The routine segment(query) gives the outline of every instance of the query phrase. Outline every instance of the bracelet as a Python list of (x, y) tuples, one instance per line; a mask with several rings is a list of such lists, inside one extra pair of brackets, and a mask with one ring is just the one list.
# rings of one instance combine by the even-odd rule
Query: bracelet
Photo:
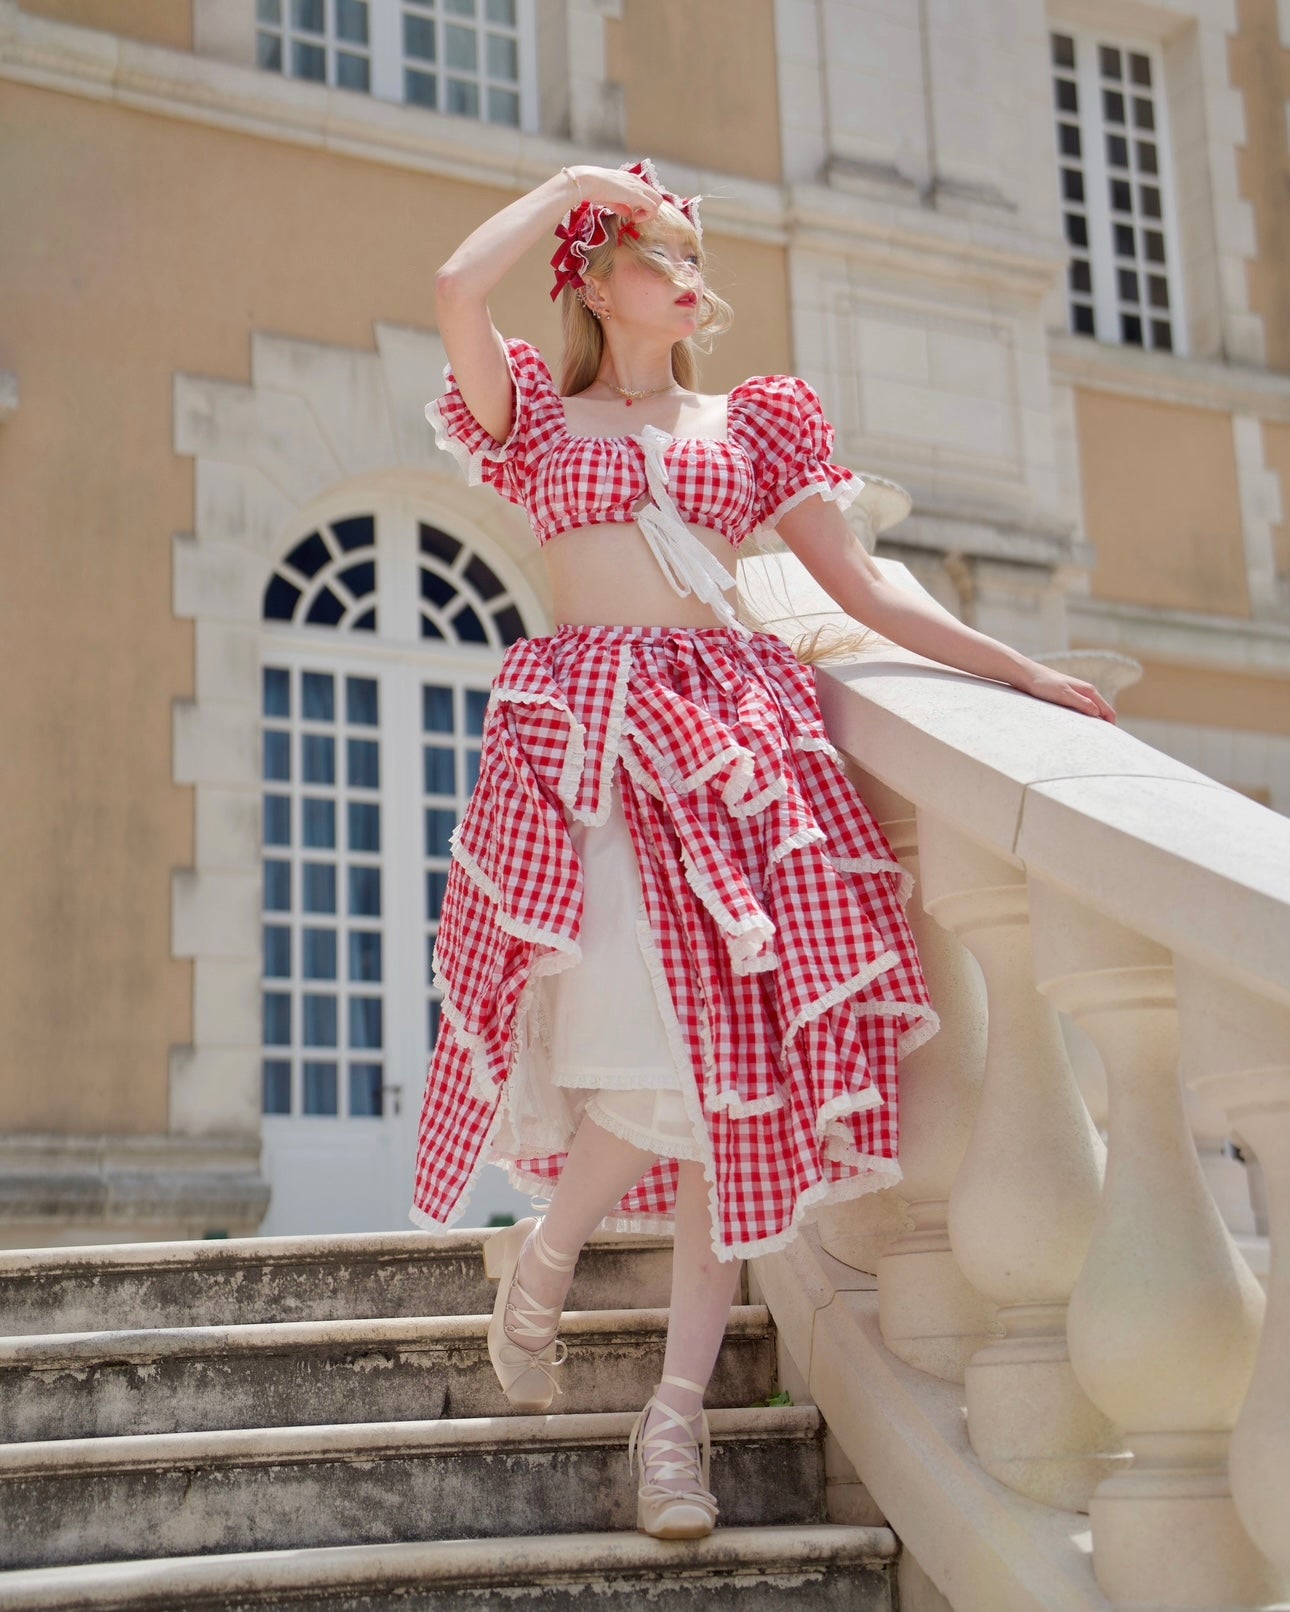
[(577, 176), (573, 174), (569, 166), (565, 166), (559, 171), (573, 182), (577, 195), (579, 204), (583, 200), (581, 191), (580, 182)]

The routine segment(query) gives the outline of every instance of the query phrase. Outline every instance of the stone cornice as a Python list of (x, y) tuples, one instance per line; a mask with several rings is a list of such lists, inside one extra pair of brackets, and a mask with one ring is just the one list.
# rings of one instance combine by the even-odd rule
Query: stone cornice
[(1049, 332), (1049, 359), (1053, 383), (1074, 385), (1162, 402), (1205, 408), (1230, 413), (1249, 413), (1271, 421), (1290, 422), (1290, 375), (1238, 365), (1178, 356), (1105, 343), (1067, 333)]
[(1072, 638), (1155, 660), (1176, 661), (1186, 666), (1205, 665), (1255, 676), (1265, 673), (1290, 677), (1290, 624), (1158, 608), (1070, 593), (1065, 600)]
[[(0, 77), (262, 138), (332, 150), (345, 155), (508, 191), (525, 191), (573, 161), (619, 166), (624, 154), (401, 105), (24, 13), (13, 0), (0, 0)], [(926, 209), (899, 206), (817, 185), (783, 187), (669, 161), (668, 181), (679, 193), (703, 195), (705, 223), (715, 232), (774, 245), (812, 248), (881, 263), (896, 271), (982, 281), (1033, 299), (1045, 293), (1065, 261), (1059, 243), (1004, 225), (951, 217)]]

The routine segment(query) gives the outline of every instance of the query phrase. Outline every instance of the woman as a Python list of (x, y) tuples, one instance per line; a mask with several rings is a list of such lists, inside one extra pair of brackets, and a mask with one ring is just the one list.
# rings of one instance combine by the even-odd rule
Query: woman
[[(485, 1246), (486, 1273), (499, 1282), (488, 1347), (502, 1389), (517, 1409), (546, 1410), (564, 1357), (555, 1335), (579, 1250), (596, 1227), (673, 1232), (673, 1283), (663, 1376), (628, 1439), (628, 1464), (641, 1449), (638, 1526), (659, 1538), (699, 1537), (714, 1526), (708, 1421), (702, 1405), (744, 1258), (786, 1245), (811, 1209), (896, 1182), (897, 1062), (938, 1029), (903, 908), (913, 883), (847, 779), (823, 729), (812, 675), (783, 640), (748, 624), (730, 602), (738, 545), (772, 526), (848, 614), (921, 654), (1112, 721), (1113, 713), (1091, 684), (1048, 669), (959, 622), (925, 597), (888, 585), (841, 513), (865, 483), (831, 459), (833, 432), (811, 387), (794, 376), (753, 376), (724, 397), (695, 391), (695, 346), (728, 324), (730, 308), (705, 287), (697, 200), (670, 196), (647, 161), (620, 168), (568, 167), (477, 227), (436, 274), (437, 318), (450, 362), (427, 416), (474, 483), (485, 482), (528, 511), (548, 570), (557, 631), (511, 645), (491, 688), (478, 781), (459, 828), (433, 958), (443, 1014), (425, 1089), (413, 1221), (450, 1225), (485, 1159), (503, 1160), (515, 1185), (552, 1193), (546, 1214), (496, 1232)], [(494, 329), (486, 299), (503, 275), (552, 229), (566, 346), (559, 388), (535, 347)]]

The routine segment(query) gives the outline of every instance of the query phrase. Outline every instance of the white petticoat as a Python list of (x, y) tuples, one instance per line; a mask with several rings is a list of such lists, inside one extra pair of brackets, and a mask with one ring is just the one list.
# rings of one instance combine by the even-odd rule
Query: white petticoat
[(586, 1113), (607, 1129), (661, 1156), (701, 1160), (702, 1153), (682, 1098), (681, 1078), (694, 1079), (676, 1068), (650, 974), (636, 932), (638, 915), (644, 922), (639, 869), (616, 782), (606, 823), (592, 827), (565, 815), (585, 875), (581, 962), (547, 979), (551, 1043), (550, 1069), (553, 1083), (564, 1088), (593, 1089), (586, 1102)]

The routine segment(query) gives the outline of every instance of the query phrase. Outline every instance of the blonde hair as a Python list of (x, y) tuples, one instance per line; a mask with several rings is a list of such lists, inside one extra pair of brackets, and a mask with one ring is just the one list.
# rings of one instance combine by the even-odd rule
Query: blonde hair
[[(690, 283), (667, 261), (661, 262), (650, 255), (651, 249), (665, 240), (677, 239), (696, 256), (701, 273), (707, 260), (697, 229), (676, 206), (664, 199), (652, 219), (639, 227), (639, 238), (619, 233), (624, 222), (617, 214), (606, 219), (607, 240), (588, 251), (585, 276), (603, 281), (610, 278), (620, 249), (670, 279), (683, 291)], [(564, 343), (560, 392), (567, 397), (581, 392), (598, 377), (606, 342), (600, 320), (582, 304), (573, 285), (566, 284), (561, 293), (561, 316)], [(733, 322), (733, 308), (705, 285), (699, 308), (695, 333), (672, 344), (670, 369), (677, 384), (695, 390), (698, 377), (698, 353), (710, 353), (715, 337), (729, 329)], [(857, 630), (828, 622), (788, 642), (800, 663), (811, 665), (846, 658), (866, 647), (875, 635), (868, 629)], [(775, 632), (753, 609), (741, 591), (736, 595), (735, 616), (753, 631)], [(785, 598), (786, 613), (792, 613), (789, 601)]]

